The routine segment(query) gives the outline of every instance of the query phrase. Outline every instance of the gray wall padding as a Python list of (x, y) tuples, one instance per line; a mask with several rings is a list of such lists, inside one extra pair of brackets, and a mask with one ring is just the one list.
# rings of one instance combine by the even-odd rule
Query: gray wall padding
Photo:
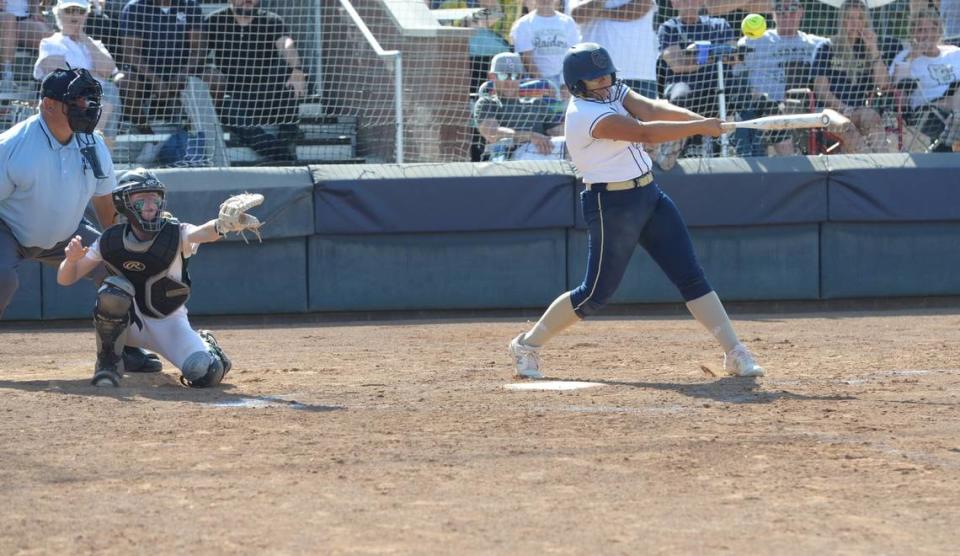
[(960, 220), (960, 178), (958, 174), (958, 154), (915, 155), (903, 154), (881, 155), (830, 157), (829, 190), (829, 220), (833, 222), (884, 222)]
[(224, 314), (302, 313), (308, 310), (307, 299), (308, 276), (307, 271), (307, 237), (300, 237), (266, 241), (247, 245), (234, 242), (203, 245), (190, 264), (189, 269), (193, 283), (193, 291), (188, 306), (190, 313), (199, 315)]
[[(819, 293), (819, 237), (817, 224), (803, 224), (765, 227), (731, 227), (699, 228), (691, 231), (694, 247), (709, 282), (724, 300), (818, 299)], [(638, 247), (617, 292), (612, 299), (612, 303), (646, 303), (683, 301), (679, 293), (645, 251)], [(586, 232), (570, 231), (568, 288), (573, 289), (582, 282), (586, 265)]]
[(41, 264), (36, 262), (24, 262), (18, 267), (17, 272), (19, 280), (19, 286), (10, 304), (6, 309), (3, 316), (4, 320), (36, 320), (42, 317), (42, 305)]
[(827, 168), (823, 159), (814, 157), (777, 157), (773, 158), (745, 158), (690, 159), (681, 161), (669, 172), (655, 173), (658, 184), (676, 203), (688, 225), (694, 227), (809, 223), (823, 221), (827, 216)]
[(90, 318), (92, 323), (94, 305), (96, 297), (96, 287), (91, 280), (83, 279), (68, 287), (60, 286), (56, 281), (56, 269), (52, 267), (42, 266), (42, 286), (43, 290), (42, 301), (43, 320)]
[[(156, 170), (157, 177), (168, 187), (168, 208), (181, 221), (199, 225), (217, 217), (220, 204), (231, 195), (243, 192), (260, 193), (265, 197), (264, 203), (249, 212), (265, 223), (261, 231), (264, 239), (302, 237), (311, 235), (314, 231), (313, 184), (308, 168), (295, 168), (257, 168), (225, 169), (205, 168)], [(230, 234), (225, 241), (242, 241), (239, 235)]]
[(394, 310), (538, 307), (548, 303), (565, 289), (566, 250), (565, 229), (445, 234), (396, 234), (372, 236), (313, 236), (309, 243), (310, 311), (345, 310)]
[(827, 223), (822, 225), (822, 298), (960, 295), (960, 251), (956, 248), (960, 235), (960, 222), (922, 222), (916, 223)]
[(573, 180), (570, 176), (555, 174), (538, 176), (400, 179), (318, 182), (315, 192), (316, 233), (320, 235), (434, 232), (438, 233), (551, 228), (573, 226), (574, 208), (572, 200)]

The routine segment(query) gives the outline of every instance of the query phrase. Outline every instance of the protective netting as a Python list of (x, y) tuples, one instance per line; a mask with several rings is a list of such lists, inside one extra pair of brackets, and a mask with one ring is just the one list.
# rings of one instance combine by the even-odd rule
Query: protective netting
[(562, 119), (567, 97), (560, 73), (563, 53), (581, 39), (599, 42), (610, 51), (622, 79), (642, 95), (662, 97), (701, 114), (734, 120), (831, 108), (845, 114), (854, 124), (838, 133), (741, 130), (723, 137), (646, 146), (661, 167), (670, 167), (678, 157), (767, 156), (790, 154), (948, 151), (960, 143), (960, 117), (954, 126), (960, 61), (960, 0), (939, 0), (934, 7), (923, 0), (695, 0), (613, 0), (588, 2), (549, 0), (185, 0), (5, 0), (0, 31), (3, 77), (0, 87), (0, 115), (7, 127), (33, 112), (39, 78), (63, 64), (87, 67), (103, 82), (105, 111), (101, 125), (118, 165), (177, 166), (279, 165), (340, 162), (432, 162), (563, 158)]

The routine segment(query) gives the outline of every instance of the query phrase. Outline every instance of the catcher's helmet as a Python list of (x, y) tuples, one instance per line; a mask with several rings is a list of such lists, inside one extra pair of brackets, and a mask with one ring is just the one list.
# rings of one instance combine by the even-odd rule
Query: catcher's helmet
[[(146, 232), (159, 232), (169, 220), (169, 214), (164, 212), (166, 187), (152, 172), (144, 168), (137, 168), (124, 173), (118, 180), (118, 186), (113, 190), (112, 195), (113, 204), (118, 212), (126, 217), (128, 222)], [(141, 192), (154, 192), (160, 195), (160, 204), (154, 217), (148, 220), (141, 215), (142, 203), (135, 203), (130, 200), (131, 195)]]
[(583, 81), (595, 79), (611, 74), (612, 82), (617, 83), (616, 74), (617, 70), (609, 54), (605, 48), (595, 43), (588, 42), (575, 45), (568, 50), (563, 61), (563, 73), (564, 81), (569, 91), (575, 96), (589, 99), (588, 92)]

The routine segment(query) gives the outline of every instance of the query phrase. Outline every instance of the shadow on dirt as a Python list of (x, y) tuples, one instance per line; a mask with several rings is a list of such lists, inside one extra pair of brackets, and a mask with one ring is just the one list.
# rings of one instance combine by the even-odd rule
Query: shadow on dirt
[(772, 391), (762, 389), (762, 384), (754, 377), (722, 377), (709, 383), (669, 383), (647, 382), (630, 382), (594, 379), (595, 378), (565, 379), (570, 380), (588, 381), (608, 385), (671, 391), (693, 398), (706, 399), (721, 402), (743, 404), (757, 404), (770, 403), (781, 399), (811, 401), (833, 401), (856, 400), (856, 397), (845, 395), (809, 395), (799, 394), (783, 390)]
[(345, 407), (307, 404), (279, 397), (230, 393), (234, 385), (225, 383), (213, 388), (197, 389), (183, 386), (175, 376), (163, 373), (125, 375), (119, 388), (107, 388), (91, 386), (89, 379), (63, 380), (32, 380), (22, 381), (0, 380), (0, 390), (5, 389), (78, 396), (111, 398), (126, 401), (136, 401), (144, 399), (167, 402), (184, 402), (202, 404), (217, 408), (239, 408), (282, 407), (311, 412), (324, 412), (345, 410)]

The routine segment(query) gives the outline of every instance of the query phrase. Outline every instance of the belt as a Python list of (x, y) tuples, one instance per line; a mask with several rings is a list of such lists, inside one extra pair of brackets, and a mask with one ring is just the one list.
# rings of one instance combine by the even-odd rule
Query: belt
[(648, 172), (634, 179), (616, 182), (586, 184), (586, 190), (591, 191), (616, 191), (627, 190), (646, 186), (653, 182), (653, 174)]

